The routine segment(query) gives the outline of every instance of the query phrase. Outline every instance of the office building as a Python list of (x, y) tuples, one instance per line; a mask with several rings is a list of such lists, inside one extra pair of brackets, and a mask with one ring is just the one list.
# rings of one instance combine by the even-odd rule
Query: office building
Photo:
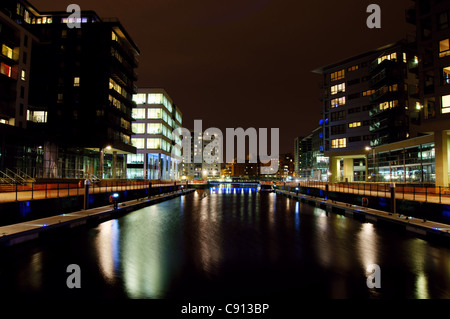
[(181, 156), (181, 150), (173, 147), (175, 142), (181, 147), (181, 140), (175, 140), (172, 135), (172, 131), (182, 126), (182, 114), (180, 110), (173, 102), (171, 98), (164, 89), (156, 88), (141, 88), (133, 98), (136, 104), (132, 111), (132, 116), (134, 120), (132, 127), (133, 134), (131, 140), (133, 145), (137, 150), (137, 154), (127, 156), (127, 174), (128, 178), (133, 178), (157, 180), (180, 180), (182, 175)]

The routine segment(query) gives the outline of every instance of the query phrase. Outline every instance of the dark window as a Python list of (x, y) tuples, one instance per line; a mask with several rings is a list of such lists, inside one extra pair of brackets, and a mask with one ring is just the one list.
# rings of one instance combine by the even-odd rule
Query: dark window
[(19, 115), (22, 116), (23, 116), (24, 110), (24, 106), (21, 102), (19, 110)]
[(26, 35), (24, 35), (24, 44), (23, 42), (24, 47), (28, 47), (28, 36)]
[(23, 61), (22, 59), (23, 64), (26, 64), (27, 62), (27, 52), (23, 52)]
[(20, 92), (20, 97), (23, 98), (25, 97), (25, 88), (22, 86), (21, 85)]
[(349, 141), (350, 143), (355, 142), (357, 142), (361, 141), (362, 137), (361, 139), (361, 136), (356, 136), (352, 137), (349, 137)]

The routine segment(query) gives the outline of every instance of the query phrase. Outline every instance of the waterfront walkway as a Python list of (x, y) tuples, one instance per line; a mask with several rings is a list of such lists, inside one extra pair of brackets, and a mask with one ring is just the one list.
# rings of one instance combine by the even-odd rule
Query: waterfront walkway
[(328, 212), (335, 210), (339, 210), (344, 212), (345, 216), (349, 217), (360, 216), (364, 217), (366, 221), (373, 222), (381, 221), (399, 226), (410, 232), (425, 236), (434, 236), (434, 237), (450, 239), (450, 225), (427, 220), (420, 219), (400, 214), (394, 214), (387, 212), (331, 200), (326, 200), (302, 194), (296, 195), (296, 193), (280, 190), (276, 190), (277, 194), (283, 195), (296, 200), (309, 203), (324, 209)]
[(60, 215), (0, 227), (0, 245), (9, 246), (38, 238), (41, 233), (57, 229), (72, 228), (86, 224), (91, 221), (98, 222), (104, 221), (156, 203), (193, 192), (193, 189), (155, 195), (148, 198), (142, 198), (120, 203), (118, 209), (114, 210), (113, 206), (111, 205)]
[[(283, 187), (287, 187), (292, 190), (299, 186), (304, 187), (316, 188), (325, 191), (328, 184), (328, 191), (332, 192), (336, 192), (366, 196), (391, 198), (390, 188), (390, 184), (364, 183), (336, 183), (336, 184), (321, 182), (300, 182), (298, 183), (286, 183), (286, 186), (282, 183), (277, 183), (278, 187)], [(442, 204), (450, 204), (450, 189), (445, 187), (427, 187), (420, 185), (410, 185), (396, 184), (395, 191), (395, 198), (398, 200), (405, 200), (423, 202)]]

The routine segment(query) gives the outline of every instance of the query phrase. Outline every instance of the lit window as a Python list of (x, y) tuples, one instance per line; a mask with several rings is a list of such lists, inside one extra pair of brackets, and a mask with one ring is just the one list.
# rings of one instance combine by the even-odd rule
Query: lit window
[(346, 148), (347, 143), (347, 139), (345, 138), (341, 138), (343, 139), (336, 139), (332, 140), (332, 143), (331, 148), (334, 149), (342, 148)]
[(349, 128), (352, 128), (361, 127), (361, 122), (352, 122), (354, 123), (349, 123)]
[[(163, 133), (163, 127), (161, 123), (149, 123), (147, 129), (148, 134), (161, 134)], [(165, 127), (164, 127), (165, 130), (167, 128)]]
[(359, 65), (355, 65), (353, 66), (348, 68), (348, 72), (350, 72), (355, 71), (359, 69)]
[(345, 83), (342, 83), (331, 87), (331, 95), (335, 95), (335, 94), (343, 92), (344, 94), (345, 92)]
[(22, 81), (26, 81), (26, 71), (25, 70), (21, 70), (21, 79)]
[(13, 59), (13, 50), (9, 47), (4, 44), (2, 46), (2, 55), (3, 55), (11, 59)]
[(331, 81), (334, 81), (343, 79), (345, 76), (345, 71), (344, 69), (342, 70), (335, 72), (330, 75), (331, 79)]
[(157, 93), (159, 94), (148, 94), (148, 103), (151, 104), (163, 104), (163, 94), (161, 94)]
[(375, 90), (368, 90), (363, 92), (363, 96), (369, 96), (375, 93)]
[(147, 94), (134, 94), (133, 96), (133, 100), (136, 104), (140, 105), (148, 103), (147, 102)]
[(1, 73), (9, 77), (13, 76), (12, 75), (12, 70), (11, 66), (4, 64), (6, 63), (1, 63), (0, 66), (0, 73)]
[(396, 61), (397, 59), (397, 54), (395, 51), (394, 53), (383, 56), (379, 58), (378, 59), (378, 64), (382, 63), (385, 60), (391, 60)]
[(147, 139), (147, 149), (161, 149), (162, 140), (157, 138), (151, 138)]
[(156, 108), (152, 109), (148, 109), (148, 119), (162, 119), (162, 109), (160, 108)]
[(131, 138), (132, 145), (138, 149), (144, 149), (145, 147), (145, 139), (143, 138)]
[(62, 102), (64, 97), (63, 98), (63, 94), (61, 93), (59, 93), (58, 96), (58, 102)]
[(116, 83), (113, 79), (110, 79), (110, 83), (109, 88), (115, 90), (117, 93), (122, 94), (122, 87)]
[(79, 87), (80, 85), (80, 78), (78, 77), (74, 77), (74, 87)]
[(443, 114), (448, 113), (450, 113), (450, 95), (445, 95), (447, 96), (442, 96), (442, 112)]
[(132, 123), (132, 130), (134, 134), (145, 134), (145, 123)]
[(132, 117), (135, 119), (145, 119), (146, 117), (146, 110), (143, 108), (133, 108), (132, 111)]
[(27, 121), (30, 121), (36, 123), (46, 123), (47, 121), (47, 112), (45, 111), (28, 111), (27, 114)]
[(379, 109), (382, 110), (390, 109), (394, 108), (398, 106), (398, 100), (393, 100), (395, 101), (387, 101), (379, 104)]
[(450, 47), (449, 40), (448, 38), (441, 41), (440, 42), (440, 50), (439, 57), (445, 57), (450, 55)]
[(443, 84), (450, 84), (450, 66), (443, 68)]
[(345, 105), (346, 103), (346, 98), (344, 97), (340, 97), (342, 98), (339, 98), (331, 100), (331, 108), (334, 108)]
[(112, 32), (112, 39), (113, 41), (117, 41), (118, 43), (118, 37), (115, 32)]

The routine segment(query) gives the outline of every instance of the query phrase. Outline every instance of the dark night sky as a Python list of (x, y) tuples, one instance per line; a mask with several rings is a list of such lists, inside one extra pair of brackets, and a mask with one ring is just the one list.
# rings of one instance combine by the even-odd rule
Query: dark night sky
[[(65, 10), (70, 3), (77, 3), (84, 10), (95, 10), (100, 17), (118, 17), (141, 50), (138, 87), (164, 87), (183, 113), (183, 127), (192, 128), (194, 119), (203, 119), (203, 129), (216, 126), (224, 131), (228, 127), (280, 128), (280, 153), (292, 152), (294, 137), (309, 134), (317, 125), (320, 118), (319, 83), (321, 77), (310, 72), (317, 68), (399, 40), (415, 30), (405, 22), (405, 9), (414, 3), (410, 0), (343, 0), (337, 1), (267, 0), (146, 0), (108, 1), (104, 0), (29, 0), (40, 11)], [(382, 11), (382, 29), (366, 28), (366, 7), (372, 3), (380, 4)]]

